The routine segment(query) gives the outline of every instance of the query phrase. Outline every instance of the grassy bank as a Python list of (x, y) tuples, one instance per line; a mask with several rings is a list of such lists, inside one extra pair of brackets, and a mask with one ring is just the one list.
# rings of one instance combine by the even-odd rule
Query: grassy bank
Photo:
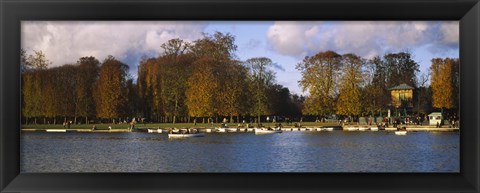
[[(135, 128), (139, 129), (154, 128), (190, 128), (194, 127), (205, 128), (221, 127), (221, 123), (210, 124), (206, 124), (198, 123), (195, 125), (192, 123), (175, 123), (177, 124), (169, 123), (153, 123), (141, 124), (135, 124)], [(20, 129), (37, 129), (41, 130), (50, 129), (68, 129), (68, 127), (61, 124), (30, 124), (28, 125), (22, 125)], [(108, 130), (109, 125), (114, 129), (128, 129), (130, 126), (130, 124), (125, 124), (95, 124), (97, 130)], [(334, 122), (325, 123), (313, 122), (304, 122), (300, 125), (303, 127), (334, 127), (339, 125)], [(80, 124), (76, 125), (70, 125), (70, 129), (91, 129), (93, 126), (93, 124)], [(434, 127), (436, 126), (422, 125), (424, 126), (414, 125), (403, 125), (401, 126), (420, 128), (427, 128)], [(237, 127), (239, 123), (228, 123), (228, 127)], [(282, 127), (294, 127), (294, 124), (287, 125), (286, 123), (282, 123)], [(261, 123), (265, 126), (270, 126), (272, 127), (276, 124), (272, 123)], [(350, 126), (367, 126), (365, 125), (359, 125), (354, 123)]]
[[(137, 128), (169, 128), (173, 127), (177, 128), (190, 127), (203, 127), (205, 128), (220, 127), (221, 123), (210, 124), (206, 124), (198, 123), (195, 125), (192, 123), (175, 123), (177, 124), (169, 123), (153, 123), (141, 124), (142, 123), (134, 125)], [(68, 127), (61, 124), (31, 124), (27, 125), (22, 125), (21, 129), (67, 129)], [(110, 125), (114, 129), (126, 129), (130, 127), (130, 124), (125, 124), (95, 124), (96, 128), (99, 130), (107, 130)], [(337, 123), (327, 123), (307, 122), (303, 122), (301, 126), (337, 126)], [(94, 124), (77, 124), (79, 125), (70, 125), (70, 129), (91, 129)], [(239, 123), (227, 123), (229, 127), (237, 127)], [(274, 123), (263, 123), (264, 126), (274, 126)], [(282, 126), (286, 127), (293, 127), (293, 123), (289, 126), (285, 123), (282, 123)]]

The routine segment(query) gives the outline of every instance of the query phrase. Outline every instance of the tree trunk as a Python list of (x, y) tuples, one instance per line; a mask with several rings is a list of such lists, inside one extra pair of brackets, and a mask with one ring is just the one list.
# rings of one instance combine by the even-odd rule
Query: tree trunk
[(56, 123), (56, 116), (54, 116), (54, 126)]
[(233, 119), (233, 117), (234, 116), (230, 115), (230, 122), (228, 123), (232, 123)]
[(205, 117), (202, 118), (202, 122), (204, 125), (205, 121)]
[(88, 116), (85, 116), (85, 124), (89, 124), (88, 120)]
[(74, 119), (74, 124), (77, 124), (77, 116), (75, 116)]
[[(37, 117), (35, 117), (34, 122), (36, 126), (37, 123)], [(442, 110), (443, 110), (443, 109), (442, 108)]]

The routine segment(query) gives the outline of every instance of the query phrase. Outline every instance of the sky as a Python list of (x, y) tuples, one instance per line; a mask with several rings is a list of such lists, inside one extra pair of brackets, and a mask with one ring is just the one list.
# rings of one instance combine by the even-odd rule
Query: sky
[(235, 36), (235, 42), (238, 47), (236, 55), (242, 61), (255, 57), (269, 57), (273, 62), (271, 69), (275, 71), (277, 83), (287, 87), (292, 93), (306, 95), (298, 85), (301, 75), (294, 67), (306, 56), (310, 56), (323, 51), (332, 50), (340, 54), (353, 53), (368, 59), (388, 53), (395, 52), (408, 51), (413, 55), (413, 59), (420, 64), (420, 74), (427, 73), (432, 58), (459, 57), (459, 21), (454, 21), (22, 21), (21, 30), (21, 45), (30, 55), (35, 50), (44, 52), (48, 60), (52, 62), (51, 67), (75, 63), (82, 56), (93, 56), (102, 62), (109, 54), (129, 65), (132, 77), (136, 77), (138, 64), (143, 56), (154, 57), (164, 52), (160, 45), (173, 38), (179, 38), (189, 42), (202, 38), (202, 33), (208, 33), (212, 34), (217, 31)]

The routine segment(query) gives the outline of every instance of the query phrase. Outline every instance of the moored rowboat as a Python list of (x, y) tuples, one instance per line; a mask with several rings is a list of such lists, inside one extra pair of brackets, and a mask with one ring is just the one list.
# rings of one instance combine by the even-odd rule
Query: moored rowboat
[(203, 133), (196, 133), (194, 134), (168, 134), (168, 137), (171, 138), (181, 138), (196, 137), (203, 137), (206, 135)]
[(356, 131), (360, 129), (357, 127), (346, 127), (348, 128), (344, 128), (344, 130), (349, 131)]
[(255, 130), (255, 134), (263, 134), (278, 133), (282, 133), (282, 130), (269, 130), (262, 128), (263, 129), (256, 128)]
[(407, 133), (407, 131), (395, 131), (395, 135), (406, 135)]
[(237, 128), (227, 128), (226, 131), (229, 132), (237, 132)]
[(46, 132), (66, 132), (66, 129), (46, 129)]

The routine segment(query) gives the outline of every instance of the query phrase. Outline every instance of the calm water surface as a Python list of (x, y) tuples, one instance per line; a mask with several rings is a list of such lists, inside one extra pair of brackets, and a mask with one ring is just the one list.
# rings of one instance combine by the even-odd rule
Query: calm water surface
[(183, 139), (168, 139), (167, 134), (158, 134), (134, 132), (130, 133), (57, 133), (25, 132), (21, 133), (21, 172), (28, 172), (459, 172), (459, 132), (410, 132), (405, 136), (397, 136), (392, 132), (381, 131), (377, 132), (354, 132), (335, 131), (331, 132), (286, 132), (279, 134), (256, 135), (252, 133), (216, 133), (208, 134), (204, 137)]

